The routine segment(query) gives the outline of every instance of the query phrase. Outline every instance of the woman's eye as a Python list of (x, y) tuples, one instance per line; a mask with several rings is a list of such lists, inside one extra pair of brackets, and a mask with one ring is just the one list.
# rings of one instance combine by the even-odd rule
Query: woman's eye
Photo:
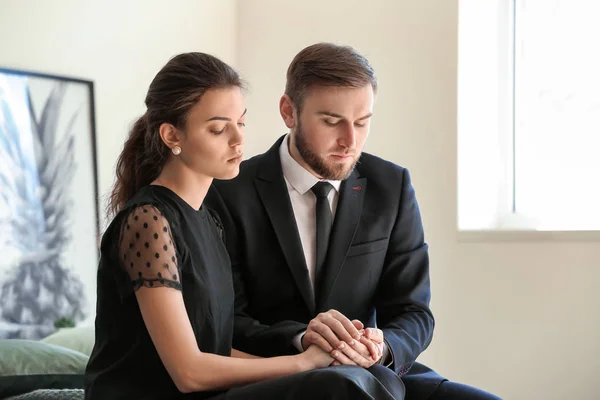
[(363, 124), (355, 123), (355, 126), (359, 128), (365, 127), (366, 124), (364, 122)]
[(211, 130), (210, 132), (216, 135), (223, 133), (225, 131), (226, 127), (222, 128), (224, 129), (218, 130)]
[(245, 127), (247, 125), (243, 122), (241, 122), (237, 124), (239, 128), (240, 127), (241, 129), (241, 127)]

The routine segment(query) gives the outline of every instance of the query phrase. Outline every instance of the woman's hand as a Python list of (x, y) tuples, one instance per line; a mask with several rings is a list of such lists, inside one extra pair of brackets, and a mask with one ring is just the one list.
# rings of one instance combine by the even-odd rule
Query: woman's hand
[(329, 353), (322, 350), (319, 346), (315, 345), (311, 345), (307, 350), (299, 355), (297, 356), (302, 358), (302, 369), (303, 371), (315, 369), (322, 368), (329, 366), (334, 360)]

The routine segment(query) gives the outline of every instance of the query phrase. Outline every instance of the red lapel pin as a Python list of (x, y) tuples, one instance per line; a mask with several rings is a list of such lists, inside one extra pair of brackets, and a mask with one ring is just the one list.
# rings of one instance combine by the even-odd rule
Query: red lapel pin
[(362, 190), (362, 186), (356, 186), (352, 187), (353, 190), (358, 191)]

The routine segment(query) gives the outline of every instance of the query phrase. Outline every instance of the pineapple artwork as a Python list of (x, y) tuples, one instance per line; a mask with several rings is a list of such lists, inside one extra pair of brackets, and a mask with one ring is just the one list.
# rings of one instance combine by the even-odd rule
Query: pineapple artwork
[[(89, 143), (89, 130), (93, 128), (93, 120), (86, 92), (87, 86), (80, 83), (46, 77), (10, 73), (0, 70), (0, 338), (40, 339), (56, 330), (55, 322), (66, 319), (79, 323), (90, 317), (90, 295), (93, 277), (89, 270), (97, 263), (97, 211), (95, 167), (95, 154), (87, 153), (82, 164), (78, 159), (78, 142), (85, 138)], [(82, 180), (81, 164), (92, 172), (93, 176)], [(86, 214), (80, 207), (85, 205), (89, 207), (86, 226)], [(90, 180), (86, 186), (77, 182)], [(88, 147), (95, 148), (92, 142)]]

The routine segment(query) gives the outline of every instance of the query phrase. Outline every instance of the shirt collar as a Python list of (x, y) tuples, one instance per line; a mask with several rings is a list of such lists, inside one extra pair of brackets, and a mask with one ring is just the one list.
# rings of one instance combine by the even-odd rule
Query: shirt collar
[[(288, 145), (289, 139), (289, 133), (283, 140), (279, 150), (281, 163), (284, 176), (294, 189), (299, 193), (303, 195), (313, 187), (317, 182), (321, 181), (297, 162), (290, 154)], [(341, 180), (321, 180), (331, 184), (338, 193), (341, 185)]]

